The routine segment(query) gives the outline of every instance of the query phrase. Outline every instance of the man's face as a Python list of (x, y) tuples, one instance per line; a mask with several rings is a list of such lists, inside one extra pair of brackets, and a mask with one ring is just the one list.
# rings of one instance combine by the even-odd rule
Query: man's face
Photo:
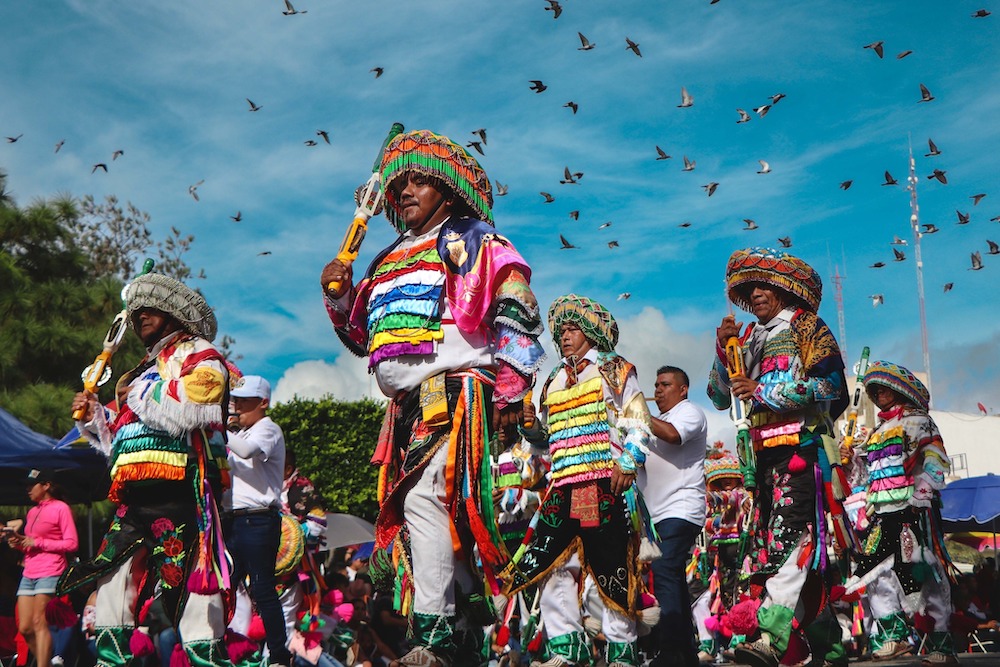
[(452, 201), (434, 186), (430, 178), (422, 174), (411, 172), (400, 178), (393, 186), (404, 223), (407, 228), (418, 234), (428, 231), (451, 215)]
[(750, 294), (750, 299), (753, 313), (761, 324), (767, 323), (777, 315), (785, 306), (783, 292), (772, 287), (761, 283), (755, 283), (752, 288)]
[(150, 308), (142, 308), (133, 314), (133, 326), (146, 348), (151, 348), (158, 342), (168, 335), (181, 329), (180, 325), (175, 318), (162, 311)]
[(566, 323), (561, 327), (560, 334), (560, 349), (564, 358), (568, 359), (575, 358), (580, 359), (591, 349), (592, 345), (577, 325), (572, 323)]
[(880, 410), (884, 411), (889, 409), (901, 402), (901, 398), (894, 390), (879, 384), (873, 384), (873, 388), (868, 393), (870, 397)]
[(683, 379), (679, 377), (674, 373), (662, 373), (658, 375), (654, 384), (654, 400), (661, 413), (666, 412), (683, 400), (687, 398), (688, 392), (688, 386), (683, 383)]
[(232, 400), (233, 406), (239, 426), (243, 428), (248, 428), (264, 417), (269, 403), (267, 399), (256, 397), (234, 397)]

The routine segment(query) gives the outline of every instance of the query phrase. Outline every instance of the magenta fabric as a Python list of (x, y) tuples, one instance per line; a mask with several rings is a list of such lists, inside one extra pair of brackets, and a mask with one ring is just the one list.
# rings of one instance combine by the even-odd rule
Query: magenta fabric
[(38, 578), (61, 575), (67, 569), (67, 554), (78, 550), (78, 536), (72, 513), (68, 505), (61, 500), (50, 499), (41, 502), (28, 511), (25, 523), (25, 535), (34, 539), (35, 545), (25, 550), (23, 577)]

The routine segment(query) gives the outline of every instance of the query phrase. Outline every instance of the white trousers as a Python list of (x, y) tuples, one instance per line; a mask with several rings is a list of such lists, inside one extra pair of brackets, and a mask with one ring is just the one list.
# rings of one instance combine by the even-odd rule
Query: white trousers
[(403, 512), (410, 538), (414, 588), (413, 612), (453, 617), (455, 613), (455, 582), (464, 592), (472, 592), (474, 583), (467, 564), (456, 556), (452, 548), (451, 519), (445, 504), (447, 497), (445, 478), (448, 448), (446, 443), (440, 447), (420, 473), (419, 477), (407, 493), (403, 502)]
[[(579, 589), (581, 569), (578, 556), (574, 554), (564, 565), (553, 570), (540, 587), (540, 613), (547, 637), (556, 637), (571, 633), (583, 632), (583, 628)], [(611, 609), (601, 604), (602, 629), (608, 642), (627, 643), (635, 642), (637, 638), (634, 619), (629, 618)]]
[(692, 604), (692, 617), (695, 623), (700, 641), (711, 641), (714, 639), (713, 635), (706, 627), (705, 622), (711, 615), (711, 601), (712, 595), (709, 590), (705, 590)]
[(943, 568), (940, 563), (936, 562), (931, 565), (934, 575), (923, 582), (920, 592), (907, 597), (895, 573), (891, 568), (881, 572), (877, 578), (867, 586), (866, 592), (873, 622), (898, 612), (905, 612), (908, 616), (918, 612), (933, 619), (935, 632), (947, 632), (950, 628), (950, 618), (953, 611), (949, 581)]

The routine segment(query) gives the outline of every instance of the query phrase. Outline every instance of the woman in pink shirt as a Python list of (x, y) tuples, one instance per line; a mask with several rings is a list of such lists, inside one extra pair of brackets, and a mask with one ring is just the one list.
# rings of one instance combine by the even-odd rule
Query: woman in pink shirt
[(67, 555), (78, 549), (78, 535), (69, 505), (57, 498), (59, 492), (49, 471), (31, 470), (27, 479), (29, 499), (37, 505), (28, 511), (24, 526), (24, 534), (8, 533), (8, 540), (11, 546), (24, 552), (24, 563), (21, 582), (17, 592), (17, 606), (19, 630), (26, 640), (36, 659), (37, 667), (50, 667), (52, 641), (45, 615), (45, 608), (54, 595), (59, 577), (67, 569)]

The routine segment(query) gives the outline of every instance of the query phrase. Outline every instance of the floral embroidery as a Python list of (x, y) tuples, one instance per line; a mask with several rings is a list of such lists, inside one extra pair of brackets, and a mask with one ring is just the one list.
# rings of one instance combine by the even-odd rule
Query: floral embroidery
[(174, 588), (181, 585), (183, 578), (183, 570), (177, 564), (168, 562), (163, 564), (160, 569), (161, 578), (163, 587)]
[(152, 557), (155, 563), (159, 563), (159, 569), (162, 585), (167, 588), (173, 588), (182, 584), (184, 575), (185, 546), (181, 536), (184, 525), (176, 526), (168, 518), (162, 517), (151, 524), (151, 531), (159, 542), (152, 550)]
[(163, 536), (165, 533), (174, 529), (174, 525), (172, 521), (164, 516), (154, 521), (151, 526), (151, 531), (155, 537), (159, 538)]

